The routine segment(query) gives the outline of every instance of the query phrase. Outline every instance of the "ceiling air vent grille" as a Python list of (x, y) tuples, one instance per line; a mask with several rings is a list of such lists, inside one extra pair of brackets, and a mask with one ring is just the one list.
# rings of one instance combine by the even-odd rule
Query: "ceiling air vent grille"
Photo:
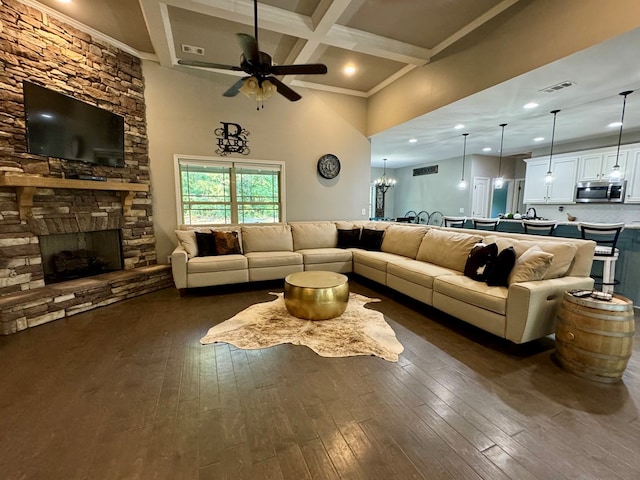
[(199, 55), (203, 56), (205, 52), (203, 47), (191, 46), (192, 45), (182, 44), (181, 45), (182, 52), (192, 54)]
[(540, 92), (551, 93), (576, 85), (576, 83), (572, 81), (564, 81), (557, 84), (541, 89)]

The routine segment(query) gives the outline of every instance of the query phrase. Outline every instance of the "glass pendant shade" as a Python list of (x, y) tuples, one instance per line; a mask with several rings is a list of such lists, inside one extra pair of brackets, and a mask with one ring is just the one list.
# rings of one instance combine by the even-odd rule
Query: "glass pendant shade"
[(618, 143), (617, 145), (616, 162), (612, 169), (612, 171), (609, 176), (610, 180), (615, 181), (621, 180), (622, 174), (619, 164), (619, 160), (621, 141), (623, 125), (625, 113), (626, 103), (627, 96), (634, 91), (623, 91), (619, 95), (623, 96), (623, 104), (621, 118), (620, 123)]
[(499, 168), (498, 177), (495, 178), (494, 183), (494, 189), (501, 189), (504, 185), (504, 178), (501, 173), (501, 168), (503, 152), (504, 127), (508, 124), (499, 124), (502, 129), (501, 138), (500, 151), (499, 164)]
[(462, 191), (462, 190), (466, 190), (467, 186), (467, 183), (464, 177), (464, 173), (466, 154), (466, 144), (468, 133), (464, 133), (463, 135), (464, 139), (463, 146), (462, 169), (462, 171), (461, 178), (458, 184), (458, 189)]
[(554, 110), (549, 113), (554, 115), (552, 131), (550, 151), (549, 158), (548, 170), (544, 179), (544, 186), (548, 186), (552, 185), (553, 181), (552, 168), (552, 159), (554, 143), (556, 122), (557, 113), (561, 111), (559, 110)]

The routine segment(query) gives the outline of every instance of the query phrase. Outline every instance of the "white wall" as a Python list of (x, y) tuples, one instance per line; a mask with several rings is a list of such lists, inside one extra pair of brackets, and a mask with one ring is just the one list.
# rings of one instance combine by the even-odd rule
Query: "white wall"
[[(366, 103), (364, 99), (302, 89), (297, 89), (303, 98), (295, 104), (278, 95), (266, 101), (263, 109), (256, 111), (256, 103), (241, 94), (235, 98), (226, 98), (221, 95), (234, 81), (234, 77), (201, 71), (166, 69), (153, 62), (145, 61), (143, 67), (150, 157), (154, 220), (159, 262), (164, 263), (176, 244), (174, 232), (177, 226), (174, 168), (174, 154), (215, 156), (217, 138), (214, 133), (222, 121), (238, 123), (250, 132), (249, 139), (250, 156), (232, 154), (229, 158), (276, 160), (285, 161), (286, 220), (358, 219), (368, 217), (360, 212), (369, 205), (370, 144), (364, 133), (366, 126)], [(333, 153), (341, 159), (341, 174), (333, 180), (322, 179), (317, 173), (317, 160), (325, 153)]]

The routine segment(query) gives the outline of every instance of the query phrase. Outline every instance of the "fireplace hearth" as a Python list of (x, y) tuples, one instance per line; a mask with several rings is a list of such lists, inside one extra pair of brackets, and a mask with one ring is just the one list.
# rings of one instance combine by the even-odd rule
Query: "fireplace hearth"
[(104, 231), (83, 232), (41, 236), (39, 239), (42, 258), (45, 284), (51, 284), (121, 270), (123, 266), (122, 244), (120, 230), (102, 230)]

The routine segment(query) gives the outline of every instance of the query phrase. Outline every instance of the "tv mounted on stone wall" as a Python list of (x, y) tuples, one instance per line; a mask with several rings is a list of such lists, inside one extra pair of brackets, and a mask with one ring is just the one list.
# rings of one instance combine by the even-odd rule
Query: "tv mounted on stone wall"
[(26, 123), (27, 153), (109, 166), (124, 167), (124, 118), (106, 110), (23, 80), (24, 103)]

